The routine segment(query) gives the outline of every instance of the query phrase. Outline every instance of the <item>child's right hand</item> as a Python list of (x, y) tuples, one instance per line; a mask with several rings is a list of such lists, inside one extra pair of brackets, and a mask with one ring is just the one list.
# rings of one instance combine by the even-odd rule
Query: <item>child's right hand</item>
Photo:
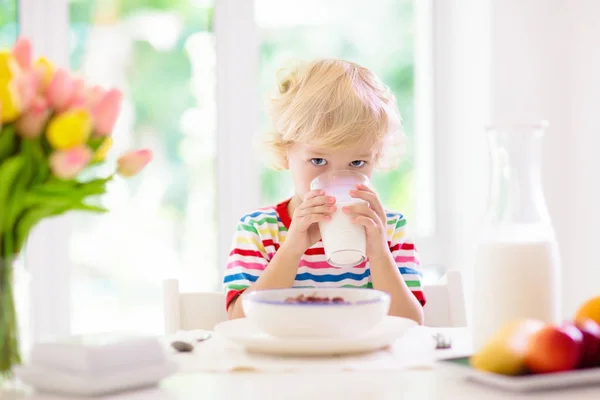
[(294, 211), (291, 225), (286, 238), (285, 245), (300, 256), (310, 247), (321, 239), (321, 235), (317, 223), (331, 219), (331, 215), (336, 209), (334, 197), (328, 196), (322, 190), (316, 190), (308, 192), (305, 196), (303, 201)]

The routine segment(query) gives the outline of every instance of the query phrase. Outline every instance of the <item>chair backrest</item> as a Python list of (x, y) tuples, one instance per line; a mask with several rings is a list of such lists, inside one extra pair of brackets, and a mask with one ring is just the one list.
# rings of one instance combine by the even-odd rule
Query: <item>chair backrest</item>
[(424, 310), (424, 325), (431, 327), (463, 327), (467, 326), (465, 297), (462, 279), (462, 274), (456, 270), (448, 270), (444, 276), (438, 282), (431, 284), (425, 284), (423, 289), (427, 301)]
[[(164, 307), (165, 333), (171, 334), (181, 330), (190, 330), (199, 329), (212, 330), (218, 323), (227, 320), (228, 316), (225, 307), (225, 294), (218, 292), (208, 292), (180, 293), (178, 280), (165, 280), (164, 285)], [(461, 272), (450, 269), (440, 281), (434, 284), (424, 285), (424, 291), (427, 301), (424, 309), (425, 325), (432, 327), (459, 327), (466, 326), (466, 316), (464, 295)]]
[(220, 322), (227, 320), (228, 316), (225, 307), (225, 294), (220, 292), (205, 292), (181, 293), (179, 289), (179, 284), (177, 280), (171, 279), (163, 282), (163, 304), (165, 327), (165, 334), (171, 334), (181, 330), (191, 330), (198, 329), (211, 330)]

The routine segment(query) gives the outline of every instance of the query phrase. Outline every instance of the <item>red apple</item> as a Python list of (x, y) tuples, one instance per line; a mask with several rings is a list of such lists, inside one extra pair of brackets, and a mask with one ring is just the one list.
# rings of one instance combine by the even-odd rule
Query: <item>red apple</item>
[(592, 367), (600, 365), (600, 325), (591, 319), (581, 321), (577, 321), (575, 325), (581, 332), (583, 336), (583, 354), (579, 366), (584, 368), (588, 367)]
[(525, 363), (528, 369), (535, 373), (544, 373), (564, 371), (575, 369), (579, 365), (583, 350), (583, 335), (581, 331), (574, 326), (560, 326), (548, 325), (537, 332), (529, 339)]

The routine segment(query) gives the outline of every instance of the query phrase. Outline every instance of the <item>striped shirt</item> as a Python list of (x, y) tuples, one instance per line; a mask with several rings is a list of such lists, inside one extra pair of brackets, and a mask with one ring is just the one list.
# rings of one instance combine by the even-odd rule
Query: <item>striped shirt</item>
[[(224, 276), (224, 285), (227, 297), (226, 305), (227, 309), (230, 303), (260, 277), (279, 248), (284, 243), (291, 221), (287, 208), (288, 200), (277, 205), (263, 208), (243, 216), (238, 223)], [(322, 240), (308, 248), (300, 260), (293, 287), (334, 287), (373, 288), (368, 260), (352, 268), (339, 268), (328, 264), (325, 255)], [(422, 305), (426, 304), (422, 290), (421, 281), (422, 276), (417, 253), (414, 245), (407, 235), (406, 219), (400, 213), (386, 212), (388, 245), (400, 272), (406, 284)]]

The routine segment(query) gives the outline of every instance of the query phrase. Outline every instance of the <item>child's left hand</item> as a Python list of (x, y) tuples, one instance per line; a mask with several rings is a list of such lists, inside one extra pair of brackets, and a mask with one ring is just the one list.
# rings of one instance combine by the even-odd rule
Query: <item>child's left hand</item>
[(359, 204), (343, 207), (343, 211), (351, 216), (353, 222), (364, 226), (366, 231), (367, 241), (367, 256), (369, 260), (385, 254), (390, 251), (387, 244), (387, 218), (383, 207), (376, 193), (366, 185), (358, 184), (355, 190), (350, 191), (351, 197), (364, 200), (368, 203)]

